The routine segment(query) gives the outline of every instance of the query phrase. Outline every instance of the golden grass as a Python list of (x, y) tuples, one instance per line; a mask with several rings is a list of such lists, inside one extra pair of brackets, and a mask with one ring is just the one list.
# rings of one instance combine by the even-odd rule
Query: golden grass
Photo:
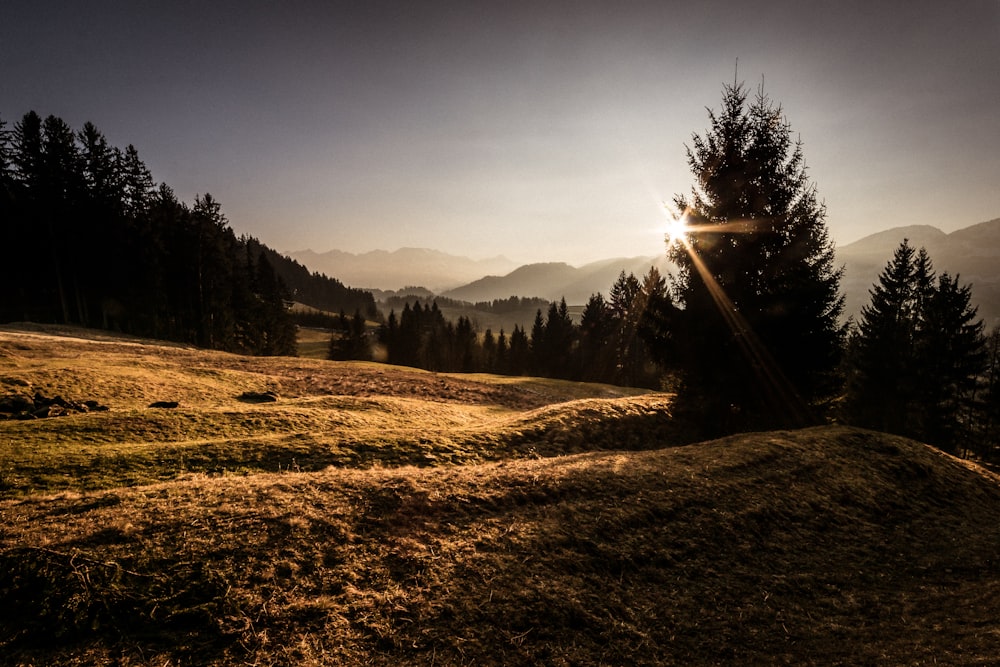
[(326, 359), (328, 354), (330, 340), (332, 335), (330, 331), (323, 329), (304, 327), (298, 327), (297, 338), (297, 346), (298, 356), (313, 359)]
[[(521, 456), (551, 455), (592, 449), (636, 446), (607, 433), (606, 424), (617, 418), (644, 422), (646, 429), (667, 429), (670, 396), (612, 387), (533, 378), (445, 375), (379, 364), (287, 358), (252, 358), (142, 341), (123, 341), (81, 330), (27, 331), (0, 331), (0, 386), (21, 393), (39, 392), (78, 400), (95, 399), (111, 410), (42, 420), (0, 422), (0, 497), (61, 490), (110, 488), (175, 479), (191, 473), (247, 473), (288, 470), (315, 471), (330, 466), (465, 464)], [(280, 396), (276, 403), (252, 403), (238, 398), (246, 391), (274, 391)], [(148, 408), (155, 401), (177, 401), (180, 407), (170, 410)]]
[[(244, 462), (246, 474), (203, 474), (190, 467), (160, 483), (86, 491), (67, 483), (62, 493), (21, 493), (0, 503), (0, 664), (239, 665), (391, 665), (990, 664), (1000, 652), (1000, 623), (994, 609), (1000, 590), (1000, 480), (988, 472), (905, 439), (840, 426), (747, 435), (679, 447), (661, 394), (580, 397), (590, 389), (540, 381), (526, 394), (517, 384), (364, 365), (310, 364), (302, 360), (250, 360), (177, 349), (191, 363), (204, 362), (218, 386), (200, 385), (206, 402), (152, 415), (108, 391), (106, 421), (85, 421), (98, 415), (0, 423), (0, 429), (36, 427), (53, 463), (83, 446), (83, 426), (90, 423), (91, 448), (122, 447), (161, 453), (174, 447), (218, 461), (268, 451), (291, 452), (314, 435), (255, 432), (247, 417), (269, 427), (355, 435), (355, 452), (378, 450), (356, 468), (354, 459), (308, 472), (263, 472)], [(0, 368), (7, 379), (28, 377), (55, 353), (0, 335)], [(259, 388), (268, 381), (282, 383), (278, 404), (246, 405), (232, 399), (234, 387)], [(102, 432), (163, 434), (190, 422), (196, 438), (116, 443)], [(408, 466), (402, 453), (463, 452), (460, 466), (429, 459)], [(29, 456), (30, 432), (18, 431), (22, 456)], [(425, 427), (416, 441), (406, 418)], [(598, 451), (616, 443), (641, 451)], [(94, 366), (103, 356), (77, 349)], [(142, 458), (125, 450), (121, 465)]]

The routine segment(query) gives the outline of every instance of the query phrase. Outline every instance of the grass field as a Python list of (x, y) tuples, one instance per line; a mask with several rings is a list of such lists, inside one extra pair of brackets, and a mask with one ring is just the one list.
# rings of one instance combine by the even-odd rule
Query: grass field
[[(539, 379), (444, 375), (371, 364), (294, 358), (258, 359), (69, 330), (0, 328), (0, 394), (33, 393), (100, 402), (110, 410), (43, 419), (0, 421), (0, 664), (251, 665), (990, 664), (1000, 652), (1000, 521), (1000, 480), (981, 469), (905, 439), (836, 426), (742, 436), (685, 446), (684, 432), (670, 419), (670, 395)], [(244, 392), (275, 392), (273, 403), (249, 403)], [(153, 401), (177, 401), (175, 409), (148, 408)]]

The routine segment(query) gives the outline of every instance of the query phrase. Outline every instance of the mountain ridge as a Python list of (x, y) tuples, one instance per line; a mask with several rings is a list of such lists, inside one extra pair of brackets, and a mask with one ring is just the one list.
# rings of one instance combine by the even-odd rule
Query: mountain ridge
[[(610, 258), (576, 266), (563, 262), (541, 262), (517, 265), (503, 255), (479, 261), (424, 248), (402, 248), (396, 251), (377, 250), (357, 255), (336, 250), (320, 253), (308, 250), (285, 254), (316, 271), (322, 271), (348, 284), (386, 290), (399, 290), (405, 287), (422, 286), (441, 296), (473, 303), (517, 296), (543, 298), (554, 301), (565, 298), (570, 305), (583, 305), (592, 294), (600, 292), (606, 295), (622, 270), (640, 277), (654, 264), (665, 276), (672, 267), (665, 256)], [(958, 276), (962, 284), (972, 284), (973, 301), (988, 328), (1000, 323), (1000, 217), (947, 233), (931, 225), (913, 225), (880, 230), (853, 242), (836, 248), (836, 265), (846, 267), (840, 286), (846, 297), (844, 317), (856, 316), (867, 302), (869, 290), (904, 238), (913, 246), (926, 248), (938, 274), (945, 272)], [(409, 264), (392, 269), (390, 263), (415, 257), (424, 259), (423, 265)], [(460, 281), (461, 275), (472, 276)]]
[(413, 285), (419, 285), (438, 292), (457, 287), (486, 275), (508, 272), (518, 267), (517, 263), (501, 255), (477, 260), (428, 248), (405, 247), (392, 251), (378, 249), (358, 254), (335, 249), (320, 253), (310, 249), (289, 252), (285, 254), (317, 271), (334, 276), (346, 284), (364, 289), (394, 290)]
[(935, 227), (926, 225), (898, 227), (880, 231), (836, 249), (836, 265), (846, 267), (841, 287), (846, 296), (845, 315), (857, 315), (869, 299), (869, 290), (892, 257), (893, 252), (905, 238), (915, 248), (925, 247), (938, 275), (946, 272), (959, 278), (961, 284), (972, 284), (972, 303), (979, 308), (979, 315), (989, 328), (1000, 323), (1000, 217), (946, 233)]

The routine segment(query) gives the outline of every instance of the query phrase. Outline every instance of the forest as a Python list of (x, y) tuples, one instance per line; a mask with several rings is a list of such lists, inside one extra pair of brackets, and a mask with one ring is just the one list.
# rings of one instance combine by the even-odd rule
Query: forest
[(247, 354), (295, 354), (295, 324), (285, 304), (291, 299), (332, 311), (344, 308), (378, 316), (372, 295), (310, 271), (251, 237), (235, 235), (222, 211), (221, 204), (208, 193), (197, 196), (192, 206), (180, 201), (166, 183), (156, 184), (134, 146), (114, 148), (91, 122), (76, 132), (55, 115), (42, 118), (32, 110), (11, 127), (0, 118), (0, 280), (5, 294), (0, 302), (0, 320), (82, 325)]

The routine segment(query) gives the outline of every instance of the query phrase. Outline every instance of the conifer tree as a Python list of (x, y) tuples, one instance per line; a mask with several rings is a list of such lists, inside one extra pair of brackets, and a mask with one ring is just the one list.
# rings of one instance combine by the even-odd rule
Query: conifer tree
[(909, 406), (913, 405), (918, 381), (915, 372), (915, 344), (919, 297), (917, 293), (916, 252), (904, 239), (870, 291), (870, 303), (862, 307), (857, 328), (849, 340), (849, 369), (847, 379), (847, 415), (852, 423), (888, 432), (905, 434), (910, 421)]
[(825, 207), (817, 201), (816, 189), (807, 179), (801, 144), (793, 142), (790, 127), (781, 110), (766, 97), (761, 88), (752, 102), (742, 84), (724, 87), (721, 111), (709, 113), (710, 126), (704, 136), (695, 135), (686, 155), (696, 182), (689, 196), (678, 195), (673, 202), (690, 227), (686, 243), (671, 243), (667, 255), (680, 269), (671, 293), (677, 309), (668, 335), (673, 338), (673, 355), (684, 384), (678, 399), (707, 431), (714, 432), (805, 424), (814, 420), (818, 406), (832, 394), (843, 332), (837, 321), (844, 303), (839, 291), (840, 270), (834, 268), (834, 247), (825, 228)]
[(538, 375), (546, 375), (548, 372), (548, 361), (546, 357), (546, 350), (544, 345), (545, 337), (545, 321), (542, 314), (542, 310), (538, 308), (532, 326), (530, 337), (530, 351), (529, 372)]
[(995, 461), (1000, 450), (1000, 327), (995, 327), (990, 333), (987, 343), (987, 359), (984, 377), (984, 393), (980, 410), (979, 429), (980, 438), (978, 450), (980, 456), (989, 461)]
[(502, 327), (496, 341), (496, 355), (495, 372), (504, 374), (510, 372), (509, 363), (509, 348), (508, 339)]
[(580, 377), (586, 381), (610, 382), (613, 376), (614, 360), (610, 345), (614, 329), (611, 309), (604, 299), (602, 294), (598, 293), (590, 297), (581, 315), (580, 334)]
[[(519, 325), (515, 325), (510, 338), (509, 355), (509, 373), (512, 375), (523, 375), (528, 372), (530, 365), (530, 357), (531, 353), (529, 341), (527, 334)], [(540, 318), (540, 311), (536, 320)]]
[(552, 377), (566, 378), (573, 379), (575, 368), (571, 360), (574, 353), (575, 337), (575, 327), (569, 315), (566, 301), (563, 297), (558, 305), (554, 303), (550, 304), (542, 336), (541, 350), (545, 365), (545, 371)]
[(937, 285), (924, 305), (917, 351), (921, 371), (920, 375), (922, 427), (926, 440), (950, 452), (961, 453), (969, 448), (976, 390), (987, 361), (986, 344), (983, 321), (977, 318), (977, 308), (971, 305), (971, 286), (960, 285), (958, 274), (953, 278), (946, 272), (938, 278)]
[(845, 406), (847, 419), (855, 424), (921, 439), (953, 453), (969, 446), (967, 441), (974, 425), (975, 394), (987, 361), (982, 321), (976, 319), (977, 309), (971, 305), (971, 288), (945, 272), (934, 282), (933, 266), (925, 250), (915, 251), (904, 239), (872, 289), (870, 303), (862, 308), (860, 321), (849, 343), (847, 396)]

